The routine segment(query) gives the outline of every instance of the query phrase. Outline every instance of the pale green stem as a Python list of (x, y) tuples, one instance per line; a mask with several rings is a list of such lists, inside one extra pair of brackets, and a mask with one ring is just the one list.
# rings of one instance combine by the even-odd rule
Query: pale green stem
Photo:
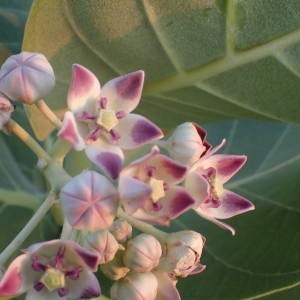
[(161, 243), (165, 243), (168, 233), (166, 233), (156, 228), (155, 227), (144, 222), (136, 219), (128, 215), (120, 208), (119, 208), (117, 216), (124, 219), (134, 227), (143, 232), (151, 235), (157, 238)]
[(60, 129), (62, 127), (62, 123), (61, 121), (56, 115), (49, 107), (44, 100), (41, 99), (35, 103), (36, 106), (47, 118), (57, 129)]
[(70, 237), (72, 233), (72, 229), (73, 229), (72, 227), (66, 219), (65, 217), (64, 222), (60, 238), (61, 240), (65, 241), (69, 239), (70, 239)]
[(43, 219), (48, 211), (51, 207), (53, 203), (55, 194), (55, 190), (51, 190), (48, 196), (28, 222), (25, 226), (16, 236), (11, 242), (2, 252), (0, 255), (0, 266), (3, 266), (5, 263), (9, 258), (21, 245), (36, 227), (39, 222)]
[(48, 164), (51, 160), (51, 158), (47, 153), (32, 137), (28, 132), (21, 127), (18, 123), (11, 119), (6, 123), (6, 128), (10, 131), (12, 132), (21, 140), (37, 155), (39, 159), (44, 161)]
[(57, 139), (53, 145), (53, 146), (50, 153), (52, 158), (57, 161), (60, 165), (62, 165), (65, 157), (69, 152), (72, 148), (71, 144), (64, 140), (59, 138), (60, 139)]
[(39, 206), (41, 202), (38, 198), (28, 193), (21, 191), (23, 192), (17, 191), (12, 191), (0, 188), (0, 201), (6, 204), (7, 205), (12, 205), (22, 207), (29, 208), (35, 211)]

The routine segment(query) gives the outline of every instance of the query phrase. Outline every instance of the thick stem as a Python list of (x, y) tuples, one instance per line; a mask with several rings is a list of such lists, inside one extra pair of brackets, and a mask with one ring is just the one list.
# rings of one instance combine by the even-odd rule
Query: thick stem
[(13, 253), (13, 252), (17, 250), (25, 240), (36, 227), (38, 223), (42, 220), (48, 211), (51, 207), (54, 199), (55, 194), (55, 190), (51, 190), (48, 196), (28, 222), (25, 226), (16, 236), (11, 242), (2, 252), (0, 255), (0, 266), (3, 266), (5, 263)]
[(72, 227), (66, 219), (65, 217), (64, 222), (60, 238), (61, 240), (65, 241), (69, 239), (70, 239), (70, 238), (72, 231)]
[(49, 107), (44, 100), (40, 100), (35, 103), (35, 104), (37, 107), (47, 118), (57, 129), (60, 129), (62, 127), (62, 123), (61, 121)]
[(21, 127), (18, 123), (11, 119), (6, 123), (6, 128), (10, 131), (12, 132), (21, 140), (37, 155), (39, 159), (44, 161), (48, 164), (51, 160), (51, 158), (47, 153), (32, 137), (28, 132)]
[(144, 222), (136, 219), (128, 215), (120, 208), (119, 208), (117, 216), (124, 219), (134, 227), (143, 232), (151, 235), (157, 238), (161, 243), (165, 243), (166, 239), (168, 234), (156, 228), (155, 227)]

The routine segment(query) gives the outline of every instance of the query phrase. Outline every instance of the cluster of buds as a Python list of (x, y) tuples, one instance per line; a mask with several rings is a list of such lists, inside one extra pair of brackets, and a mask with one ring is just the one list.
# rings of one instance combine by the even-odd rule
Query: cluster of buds
[[(252, 210), (255, 206), (248, 200), (222, 186), (246, 164), (246, 155), (217, 154), (225, 143), (225, 139), (214, 149), (206, 139), (206, 131), (196, 123), (188, 122), (179, 125), (170, 136), (165, 139), (162, 130), (155, 124), (143, 116), (132, 112), (140, 102), (144, 80), (144, 71), (138, 71), (112, 79), (101, 87), (96, 75), (83, 66), (76, 64), (72, 70), (72, 77), (67, 96), (67, 110), (61, 123), (58, 127), (57, 137), (68, 142), (75, 151), (84, 151), (87, 157), (94, 165), (93, 170), (84, 170), (59, 187), (58, 200), (66, 225), (70, 227), (69, 233), (59, 240), (47, 241), (31, 246), (11, 263), (0, 282), (0, 296), (12, 297), (27, 292), (26, 299), (89, 299), (100, 295), (100, 285), (93, 271), (112, 280), (111, 298), (115, 300), (129, 299), (162, 300), (181, 299), (176, 285), (178, 279), (202, 272), (206, 268), (200, 262), (205, 239), (200, 233), (191, 230), (169, 233), (158, 230), (155, 226), (169, 226), (172, 221), (188, 211), (192, 210), (202, 217), (235, 234), (235, 229), (221, 220)], [(40, 54), (25, 52), (7, 59), (0, 71), (0, 128), (4, 127), (13, 109), (9, 99), (31, 104), (45, 96), (54, 86), (55, 80), (53, 70), (45, 57)], [(130, 162), (126, 158), (126, 150), (141, 148), (150, 149), (147, 154)]]

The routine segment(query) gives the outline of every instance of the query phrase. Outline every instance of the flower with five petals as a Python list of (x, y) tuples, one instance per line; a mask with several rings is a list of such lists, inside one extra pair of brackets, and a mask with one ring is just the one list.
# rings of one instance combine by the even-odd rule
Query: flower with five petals
[(84, 149), (88, 158), (113, 179), (117, 178), (122, 167), (124, 157), (122, 149), (132, 149), (157, 139), (161, 138), (163, 134), (160, 128), (144, 117), (140, 115), (130, 113), (136, 108), (139, 103), (142, 91), (144, 79), (144, 71), (139, 71), (115, 78), (108, 82), (101, 88), (98, 80), (92, 72), (80, 65), (73, 65), (72, 80), (68, 93), (67, 103), (70, 110), (65, 113), (63, 122), (63, 126), (58, 133), (58, 136), (70, 142), (75, 150), (79, 151)]

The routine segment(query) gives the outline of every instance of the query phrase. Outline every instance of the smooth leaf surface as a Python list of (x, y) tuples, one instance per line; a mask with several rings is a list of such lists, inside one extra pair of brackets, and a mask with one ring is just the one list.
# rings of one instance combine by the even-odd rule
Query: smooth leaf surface
[[(276, 1), (248, 0), (183, 0), (165, 1), (143, 0), (89, 0), (85, 1), (59, 0), (35, 0), (26, 28), (23, 49), (42, 52), (49, 58), (54, 67), (57, 78), (57, 88), (47, 99), (48, 103), (61, 114), (66, 105), (65, 101), (73, 63), (79, 63), (89, 68), (98, 75), (102, 84), (114, 76), (143, 68), (146, 72), (144, 99), (138, 110), (165, 127), (171, 127), (179, 121), (189, 120), (204, 122), (235, 118), (253, 118), (282, 120), (299, 123), (300, 104), (299, 100), (300, 88), (299, 80), (300, 50), (300, 2), (296, 0)], [(44, 138), (50, 128), (49, 122), (41, 126), (37, 111), (29, 111), (33, 127), (40, 138)]]
[(202, 274), (184, 279), (179, 285), (184, 299), (258, 299), (268, 295), (270, 299), (286, 299), (298, 299), (300, 282), (300, 262), (299, 257), (300, 237), (298, 229), (300, 225), (300, 188), (299, 184), (300, 168), (300, 127), (282, 123), (247, 121), (235, 121), (205, 126), (209, 133), (208, 137), (215, 145), (223, 137), (227, 137), (228, 143), (223, 152), (233, 154), (239, 154), (243, 153), (248, 155), (247, 165), (232, 179), (224, 186), (250, 199), (256, 205), (256, 210), (233, 218), (227, 222), (237, 229), (237, 235), (233, 237), (230, 233), (207, 221), (201, 219), (195, 213), (187, 213), (174, 225), (177, 229), (190, 228), (199, 231), (208, 238), (202, 261), (208, 268)]
[(12, 54), (20, 51), (23, 36), (23, 32), (28, 13), (32, 2), (32, 0), (1, 0), (0, 5), (0, 63), (2, 63), (8, 56)]

